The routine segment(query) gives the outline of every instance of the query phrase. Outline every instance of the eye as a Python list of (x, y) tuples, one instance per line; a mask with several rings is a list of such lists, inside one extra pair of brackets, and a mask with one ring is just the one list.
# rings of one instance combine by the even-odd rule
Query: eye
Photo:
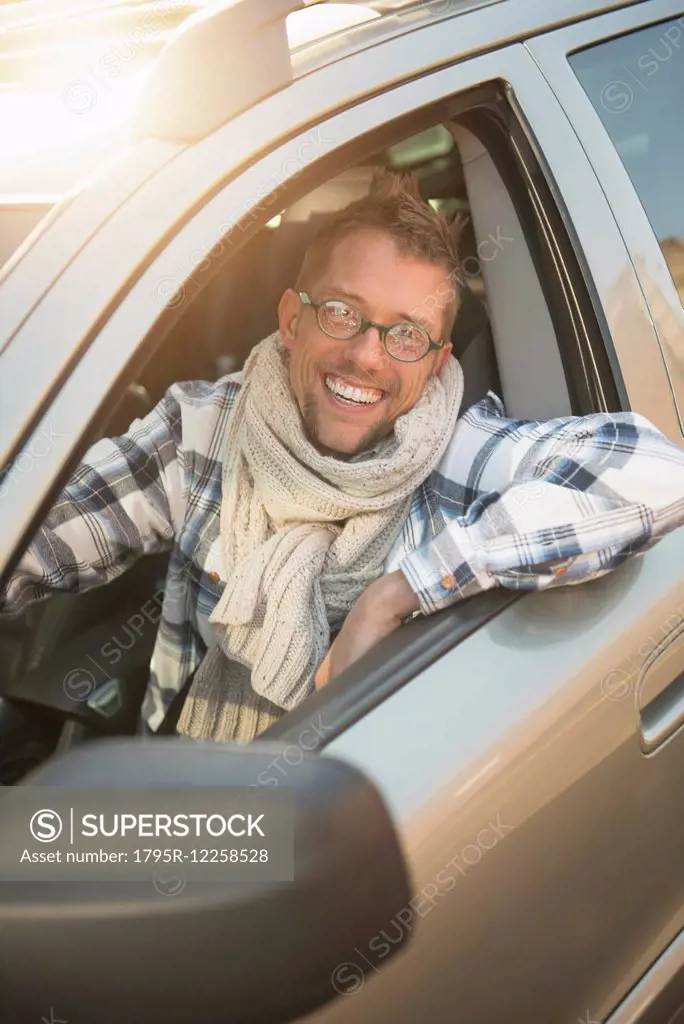
[(413, 342), (422, 343), (426, 337), (426, 332), (421, 326), (407, 322), (396, 325), (393, 333), (409, 342)]
[(398, 354), (414, 358), (423, 354), (429, 347), (429, 337), (426, 331), (421, 326), (407, 322), (394, 325), (388, 336), (388, 343), (392, 346), (392, 350)]
[(356, 334), (361, 322), (361, 315), (358, 309), (342, 300), (328, 300), (319, 308), (319, 325), (327, 332), (336, 337), (350, 337)]
[(342, 301), (333, 300), (326, 303), (324, 308), (327, 315), (330, 319), (342, 324), (346, 322), (356, 322), (358, 318), (358, 313), (352, 306)]

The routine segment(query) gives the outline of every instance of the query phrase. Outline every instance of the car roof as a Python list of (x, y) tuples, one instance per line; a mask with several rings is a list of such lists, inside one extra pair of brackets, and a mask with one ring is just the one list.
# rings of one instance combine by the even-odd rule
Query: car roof
[[(159, 57), (140, 102), (135, 132), (138, 137), (148, 136), (192, 143), (204, 138), (233, 117), (273, 93), (286, 88), (293, 80), (352, 54), (370, 49), (394, 37), (406, 36), (438, 21), (453, 23), (455, 41), (458, 18), (482, 15), (491, 27), (485, 47), (489, 48), (521, 39), (521, 25), (526, 26), (522, 38), (645, 0), (548, 0), (365, 0), (345, 4), (348, 9), (371, 13), (360, 22), (291, 48), (287, 32), (287, 19), (312, 17), (317, 9), (328, 11), (340, 5), (318, 0), (308, 3), (297, 0), (236, 0), (208, 9), (186, 20)], [(486, 17), (494, 6), (497, 17)], [(459, 56), (457, 43), (454, 58)]]
[[(521, 12), (533, 8), (537, 13), (535, 35), (570, 23), (606, 13), (611, 10), (646, 2), (648, 0), (540, 0), (438, 0), (347, 0), (350, 6), (367, 7), (378, 13), (378, 17), (343, 30), (332, 32), (292, 51), (294, 71), (301, 73), (331, 62), (343, 56), (369, 48), (388, 38), (407, 34), (426, 25), (440, 20), (457, 23), (458, 19), (481, 9), (497, 7), (496, 19), (492, 19), (491, 45), (498, 45), (519, 37), (517, 26), (522, 21)], [(312, 0), (315, 5), (327, 6), (326, 0)]]
[[(88, 29), (122, 37), (136, 28), (136, 46), (154, 57), (177, 30), (192, 16), (206, 11), (210, 17), (227, 5), (251, 7), (260, 0), (174, 0), (164, 6), (153, 0), (0, 0), (0, 54), (4, 58), (19, 54), (23, 61), (44, 60), (46, 53), (87, 38)], [(299, 42), (300, 32), (295, 33), (290, 52), (325, 62), (343, 51), (353, 52), (371, 45), (390, 34), (402, 34), (433, 20), (457, 18), (476, 9), (497, 6), (502, 8), (500, 23), (505, 32), (513, 29), (519, 4), (516, 0), (343, 0), (342, 4), (324, 0), (301, 0), (289, 4), (291, 19), (322, 23), (321, 10), (346, 7), (350, 13), (348, 21), (331, 18), (329, 30), (304, 31), (304, 43)], [(540, 30), (645, 0), (555, 0), (538, 2)], [(162, 10), (164, 31), (160, 31), (160, 5)], [(354, 25), (354, 11), (358, 13), (358, 25)], [(364, 11), (372, 16), (364, 21)]]

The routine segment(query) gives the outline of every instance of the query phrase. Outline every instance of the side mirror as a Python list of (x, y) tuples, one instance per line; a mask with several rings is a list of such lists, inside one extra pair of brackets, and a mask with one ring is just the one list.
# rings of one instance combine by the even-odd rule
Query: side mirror
[[(141, 1024), (158, 1019), (168, 1024), (286, 1022), (305, 1016), (335, 996), (336, 968), (360, 959), (353, 950), (369, 951), (369, 943), (408, 903), (410, 895), (406, 866), (388, 812), (376, 789), (358, 770), (327, 756), (305, 755), (297, 766), (287, 765), (281, 784), (292, 790), (294, 809), (294, 882), (196, 883), (172, 898), (161, 897), (151, 884), (138, 882), (0, 882), (0, 1020), (35, 1020), (54, 1011), (54, 1018), (101, 1024)], [(249, 786), (264, 772), (273, 779), (273, 764), (287, 748), (275, 742), (240, 747), (170, 738), (150, 741), (106, 740), (80, 747), (25, 778), (25, 785), (91, 788)], [(0, 844), (8, 822), (0, 795)]]

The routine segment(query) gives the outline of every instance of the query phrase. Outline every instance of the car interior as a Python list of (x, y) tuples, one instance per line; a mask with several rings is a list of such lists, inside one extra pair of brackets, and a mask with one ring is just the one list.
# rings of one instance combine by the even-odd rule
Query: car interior
[[(491, 390), (502, 396), (511, 415), (531, 419), (571, 413), (569, 392), (548, 307), (513, 202), (488, 151), (472, 132), (460, 126), (437, 124), (341, 172), (277, 214), (241, 249), (239, 257), (209, 282), (165, 341), (164, 357), (152, 361), (130, 391), (129, 400), (154, 405), (173, 382), (191, 379), (215, 379), (240, 369), (252, 347), (277, 328), (276, 307), (285, 289), (293, 284), (307, 246), (328, 214), (369, 192), (373, 172), (380, 167), (410, 171), (418, 177), (423, 197), (452, 220), (458, 218), (459, 251), (463, 267), (461, 305), (452, 335), (454, 353), (462, 364), (465, 378), (464, 409)], [(103, 433), (113, 434), (127, 429), (129, 409), (123, 407), (116, 411), (116, 423), (108, 423)], [(525, 364), (537, 367), (543, 386), (532, 390)], [(524, 294), (525, 302), (513, 301)]]
[[(456, 223), (462, 267), (461, 302), (452, 337), (454, 354), (462, 364), (465, 380), (464, 410), (491, 391), (503, 398), (508, 415), (532, 420), (576, 412), (549, 302), (514, 201), (489, 150), (465, 124), (447, 121), (410, 135), (336, 174), (274, 215), (201, 289), (163, 340), (163, 345), (137, 376), (99, 430), (99, 436), (114, 436), (125, 431), (133, 420), (148, 413), (174, 381), (217, 378), (240, 369), (252, 347), (276, 328), (276, 308), (283, 291), (294, 283), (306, 246), (327, 214), (364, 195), (378, 166), (414, 172), (424, 198)], [(86, 680), (95, 678), (84, 653), (118, 632), (124, 635), (129, 620), (147, 596), (163, 592), (167, 555), (143, 558), (119, 579), (86, 595), (57, 595), (0, 624), (0, 648), (3, 666), (0, 705), (0, 784), (15, 784), (29, 769), (53, 753), (102, 734), (136, 734), (157, 624), (149, 623), (117, 667), (116, 678), (99, 679), (94, 694), (77, 703), (64, 693), (64, 679), (79, 665)]]

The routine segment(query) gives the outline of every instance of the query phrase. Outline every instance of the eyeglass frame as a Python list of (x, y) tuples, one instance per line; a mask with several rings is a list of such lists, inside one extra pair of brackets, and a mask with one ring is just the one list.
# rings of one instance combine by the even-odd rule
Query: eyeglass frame
[[(359, 308), (352, 303), (347, 303), (348, 306), (358, 312), (361, 318), (359, 329), (353, 334), (345, 338), (340, 338), (331, 334), (321, 326), (318, 314), (320, 308), (330, 302), (338, 301), (346, 303), (346, 300), (329, 299), (320, 301), (313, 300), (307, 292), (301, 291), (297, 293), (303, 305), (315, 309), (318, 326), (325, 335), (336, 341), (349, 340), (365, 333), (370, 327), (374, 327), (378, 330), (383, 346), (389, 357), (403, 363), (417, 363), (427, 357), (432, 350), (441, 350), (444, 346), (444, 340), (437, 342), (432, 339), (426, 328), (419, 324), (409, 321), (399, 321), (389, 326), (380, 324), (367, 318)], [(386, 337), (392, 329), (407, 323), (422, 330), (428, 339), (429, 345), (425, 353), (416, 359), (402, 359), (392, 354), (387, 348)]]

